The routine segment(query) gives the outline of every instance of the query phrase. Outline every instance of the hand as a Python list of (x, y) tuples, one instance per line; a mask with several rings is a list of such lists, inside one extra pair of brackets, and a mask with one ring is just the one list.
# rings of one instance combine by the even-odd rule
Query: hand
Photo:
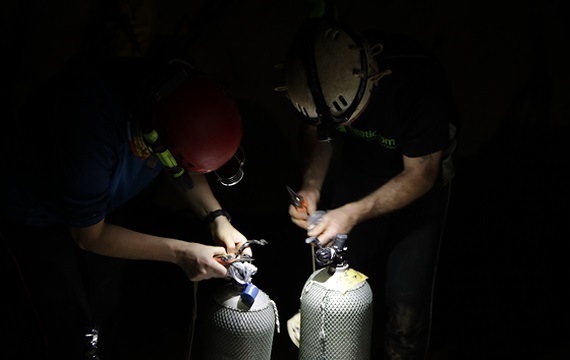
[[(241, 246), (247, 241), (247, 238), (231, 225), (227, 218), (219, 216), (210, 224), (210, 228), (213, 240), (218, 243), (224, 246), (228, 254), (236, 254)], [(243, 253), (251, 256), (252, 253), (250, 248), (246, 248)]]
[(316, 236), (323, 246), (324, 247), (330, 246), (337, 234), (348, 234), (352, 228), (356, 225), (357, 221), (353, 214), (354, 212), (350, 210), (350, 205), (345, 205), (343, 206), (332, 210), (328, 210), (324, 216), (322, 217), (320, 222), (307, 232), (308, 237)]
[(224, 247), (212, 246), (189, 242), (184, 244), (181, 250), (177, 254), (177, 259), (176, 263), (180, 266), (188, 278), (192, 281), (199, 281), (214, 278), (225, 278), (227, 275), (227, 269), (215, 260), (213, 256), (226, 254)]
[(297, 193), (304, 198), (306, 202), (306, 209), (302, 208), (297, 208), (291, 204), (289, 207), (289, 214), (293, 223), (302, 228), (305, 229), (310, 225), (308, 221), (309, 215), (310, 214), (317, 210), (317, 204), (319, 199), (320, 193), (316, 190), (312, 190), (304, 188)]

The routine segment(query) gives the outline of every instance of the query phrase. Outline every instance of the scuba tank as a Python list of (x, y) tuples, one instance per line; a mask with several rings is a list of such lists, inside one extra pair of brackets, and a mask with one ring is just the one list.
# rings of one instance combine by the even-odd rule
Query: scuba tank
[(331, 247), (323, 248), (316, 237), (308, 238), (306, 242), (315, 244), (318, 248), (315, 252), (315, 262), (322, 268), (313, 272), (304, 285), (300, 299), (300, 323), (299, 360), (366, 360), (370, 359), (373, 306), (373, 295), (366, 276), (350, 268), (344, 256), (347, 249), (344, 245), (347, 239), (347, 234), (338, 234)]
[(266, 244), (266, 240), (249, 240), (238, 252), (235, 257), (231, 256), (223, 258), (221, 262), (226, 264), (231, 281), (216, 287), (207, 297), (207, 305), (205, 310), (200, 312), (196, 329), (197, 340), (197, 360), (207, 359), (212, 360), (270, 360), (273, 341), (275, 331), (279, 332), (279, 323), (276, 305), (266, 293), (256, 287), (251, 281), (251, 277), (257, 272), (257, 268), (252, 264), (253, 259), (247, 255), (240, 255), (243, 248), (254, 242), (262, 245)]

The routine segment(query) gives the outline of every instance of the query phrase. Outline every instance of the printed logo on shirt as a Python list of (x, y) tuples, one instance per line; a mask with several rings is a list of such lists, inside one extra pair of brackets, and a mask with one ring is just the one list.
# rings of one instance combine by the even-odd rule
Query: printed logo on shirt
[(383, 147), (392, 150), (396, 148), (396, 140), (384, 137), (380, 134), (379, 134), (374, 130), (360, 130), (355, 128), (350, 125), (346, 126), (340, 125), (336, 127), (338, 131), (343, 133), (347, 133), (352, 136), (360, 138), (366, 141), (376, 141)]

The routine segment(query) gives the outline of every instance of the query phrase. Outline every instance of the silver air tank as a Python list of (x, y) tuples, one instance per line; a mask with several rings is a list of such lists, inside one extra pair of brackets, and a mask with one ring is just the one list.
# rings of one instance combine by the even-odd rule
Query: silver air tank
[(191, 359), (204, 360), (270, 360), (273, 341), (275, 331), (279, 332), (279, 323), (276, 305), (268, 295), (251, 283), (251, 276), (258, 270), (252, 264), (252, 258), (245, 255), (236, 257), (228, 266), (228, 273), (232, 281), (219, 286), (213, 290), (204, 311), (199, 313), (196, 334), (197, 357)]
[(313, 242), (318, 248), (315, 253), (315, 260), (319, 265), (324, 267), (312, 273), (304, 285), (300, 299), (300, 333), (299, 360), (370, 360), (373, 301), (372, 291), (367, 281), (367, 277), (355, 270), (350, 268), (344, 258), (346, 248), (344, 244), (347, 238), (346, 234), (338, 234), (331, 247), (323, 248), (316, 238), (309, 238), (308, 242)]

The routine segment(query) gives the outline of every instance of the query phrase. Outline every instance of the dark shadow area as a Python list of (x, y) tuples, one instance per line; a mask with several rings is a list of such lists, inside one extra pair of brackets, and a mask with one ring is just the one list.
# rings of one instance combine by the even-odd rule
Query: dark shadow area
[[(566, 288), (570, 275), (568, 267), (570, 197), (567, 65), (558, 54), (566, 42), (559, 40), (568, 28), (555, 10), (558, 2), (531, 2), (498, 9), (481, 3), (477, 12), (449, 1), (425, 10), (425, 2), (403, 2), (337, 1), (348, 9), (341, 17), (370, 27), (382, 18), (384, 28), (415, 35), (441, 56), (462, 114), (463, 124), (447, 221), (441, 252), (434, 300), (432, 342), (428, 360), (545, 360), (570, 359), (569, 296)], [(267, 246), (252, 248), (258, 271), (252, 281), (277, 304), (281, 332), (274, 337), (272, 360), (296, 360), (297, 349), (288, 336), (286, 321), (298, 311), (301, 288), (312, 271), (310, 249), (305, 243), (305, 232), (291, 223), (287, 210), (289, 202), (286, 184), (295, 188), (300, 180), (302, 156), (297, 145), (297, 126), (291, 123), (281, 94), (276, 94), (272, 87), (281, 85), (271, 67), (283, 59), (284, 50), (302, 16), (295, 13), (303, 1), (271, 2), (206, 1), (185, 3), (176, 22), (168, 22), (175, 11), (153, 1), (142, 1), (156, 6), (163, 22), (145, 24), (145, 6), (130, 19), (132, 26), (141, 24), (141, 50), (153, 43), (150, 53), (162, 56), (184, 54), (220, 80), (236, 98), (244, 119), (245, 178), (236, 187), (224, 187), (212, 180), (212, 189), (237, 228), (250, 239), (267, 239)], [(114, 0), (84, 11), (68, 8), (63, 2), (52, 8), (35, 1), (31, 13), (17, 2), (6, 6), (5, 20), (7, 52), (1, 95), (7, 122), (14, 120), (18, 109), (31, 105), (25, 101), (53, 75), (77, 58), (133, 52), (127, 33), (118, 26), (130, 21), (108, 10), (117, 6)], [(111, 337), (101, 360), (185, 360), (191, 331), (195, 292), (193, 285), (175, 265), (142, 261), (126, 261), (118, 309), (113, 315), (112, 328), (101, 333), (102, 344)], [(206, 226), (188, 213), (167, 205), (169, 198), (160, 198), (161, 208), (150, 204), (161, 193), (146, 193), (129, 204), (117, 218), (140, 230), (207, 243), (210, 235)], [(39, 350), (42, 346), (41, 329), (30, 309), (10, 255), (2, 250), (0, 261), (9, 280), (1, 287), (15, 296), (1, 314), (36, 336)], [(3, 141), (13, 140), (9, 130), (1, 134)], [(63, 19), (41, 16), (47, 10)], [(355, 11), (372, 7), (364, 17)], [(207, 303), (198, 302), (198, 314)], [(101, 28), (115, 35), (102, 34)]]
[[(563, 289), (568, 278), (565, 258), (569, 234), (566, 225), (568, 210), (568, 175), (560, 165), (565, 144), (564, 138), (548, 129), (543, 129), (541, 136), (517, 140), (517, 144), (504, 144), (499, 157), (494, 151), (475, 159), (459, 159), (439, 266), (433, 314), (432, 346), (429, 359), (562, 359), (568, 356), (567, 342), (569, 314), (565, 307), (570, 299)], [(244, 189), (252, 185), (270, 203), (262, 209), (253, 209), (243, 198), (249, 191), (237, 191), (239, 195), (225, 196), (227, 189), (214, 186), (233, 214), (233, 221), (249, 238), (264, 238), (270, 243), (264, 247), (254, 247), (255, 263), (259, 268), (253, 282), (276, 302), (282, 333), (275, 333), (273, 360), (295, 359), (298, 351), (287, 335), (286, 322), (298, 309), (301, 287), (311, 271), (310, 253), (304, 241), (304, 232), (291, 224), (286, 211), (287, 198), (283, 180), (277, 178), (265, 188), (254, 179), (261, 179), (269, 174), (257, 174), (263, 167), (251, 166), (246, 174), (252, 183), (243, 182)], [(193, 286), (175, 266), (146, 262), (131, 262), (128, 267), (125, 295), (120, 316), (119, 354), (121, 359), (182, 359), (186, 351), (192, 316)], [(187, 215), (168, 212), (152, 216), (158, 231), (180, 231), (185, 228), (204, 229)], [(528, 141), (539, 141), (550, 156), (539, 156), (520, 146)], [(179, 236), (207, 236), (194, 229), (190, 235), (179, 232)], [(208, 303), (198, 303), (199, 310)]]
[(460, 161), (451, 201), (445, 240), (442, 250), (435, 304), (434, 351), (454, 359), (560, 359), (568, 357), (567, 341), (569, 313), (566, 308), (569, 298), (562, 285), (567, 281), (569, 272), (565, 264), (568, 230), (565, 225), (569, 212), (567, 201), (569, 176), (560, 165), (565, 155), (564, 144), (567, 138), (553, 129), (541, 128), (531, 136), (522, 136), (513, 141), (497, 141), (498, 145), (476, 159)]

